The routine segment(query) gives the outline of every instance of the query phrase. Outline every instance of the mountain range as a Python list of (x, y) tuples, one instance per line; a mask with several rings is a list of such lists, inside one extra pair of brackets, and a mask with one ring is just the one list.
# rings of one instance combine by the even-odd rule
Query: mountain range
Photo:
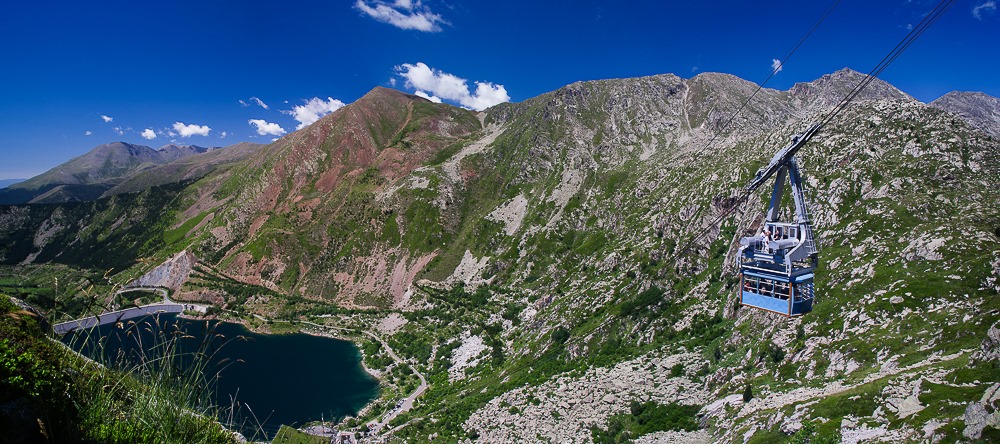
[[(176, 171), (178, 162), (189, 157), (204, 154), (188, 164), (198, 165), (193, 174), (202, 174), (220, 162), (230, 162), (241, 159), (262, 145), (240, 143), (226, 149), (217, 149), (169, 144), (158, 149), (121, 142), (114, 142), (96, 147), (87, 153), (72, 159), (30, 179), (19, 182), (0, 189), (0, 204), (45, 203), (55, 203), (92, 200), (127, 190), (133, 190), (134, 186), (113, 190), (118, 185), (129, 180), (176, 181), (178, 177), (173, 177), (163, 169), (148, 171), (158, 166), (175, 164), (171, 171)], [(225, 151), (226, 154), (208, 155), (216, 151)]]
[[(815, 309), (803, 317), (789, 319), (738, 306), (734, 268), (737, 239), (759, 226), (770, 190), (755, 192), (744, 205), (736, 199), (756, 170), (795, 134), (827, 114), (865, 75), (845, 69), (783, 91), (764, 88), (736, 115), (758, 85), (728, 74), (706, 73), (687, 79), (672, 75), (579, 82), (519, 103), (505, 103), (477, 113), (382, 87), (268, 146), (245, 145), (157, 161), (168, 153), (125, 144), (108, 144), (21, 185), (17, 190), (47, 190), (30, 201), (78, 200), (54, 205), (0, 206), (0, 261), (6, 264), (62, 264), (171, 288), (175, 299), (209, 301), (245, 315), (328, 322), (376, 331), (411, 365), (383, 368), (384, 396), (359, 415), (358, 424), (373, 419), (416, 386), (410, 368), (426, 375), (431, 385), (415, 408), (399, 418), (394, 436), (406, 441), (543, 442), (775, 442), (820, 439), (952, 442), (1000, 438), (1000, 153), (997, 99), (977, 93), (951, 93), (927, 105), (878, 80), (798, 153), (820, 251)], [(365, 362), (373, 366), (386, 353), (375, 346), (366, 349)], [(97, 184), (101, 192), (73, 193), (54, 190)], [(715, 225), (714, 218), (736, 206), (738, 215)], [(73, 165), (102, 165), (95, 176)]]

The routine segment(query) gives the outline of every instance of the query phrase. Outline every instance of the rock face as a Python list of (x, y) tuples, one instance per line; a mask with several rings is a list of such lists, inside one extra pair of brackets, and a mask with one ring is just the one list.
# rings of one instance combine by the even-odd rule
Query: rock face
[(126, 285), (126, 288), (145, 287), (150, 287), (167, 288), (174, 292), (178, 291), (184, 283), (186, 283), (194, 267), (197, 262), (197, 258), (191, 253), (186, 250), (175, 255), (163, 263), (154, 268), (141, 277)]
[(967, 92), (953, 91), (944, 95), (930, 103), (930, 106), (952, 113), (964, 119), (971, 125), (996, 138), (1000, 138), (1000, 98), (993, 97), (981, 92)]

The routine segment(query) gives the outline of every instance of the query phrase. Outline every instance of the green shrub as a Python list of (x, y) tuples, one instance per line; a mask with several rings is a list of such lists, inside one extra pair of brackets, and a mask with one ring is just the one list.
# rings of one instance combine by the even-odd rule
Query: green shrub
[(693, 431), (699, 427), (695, 416), (702, 407), (695, 405), (683, 405), (674, 403), (666, 404), (659, 404), (655, 402), (649, 402), (641, 403), (634, 400), (630, 405), (629, 413), (614, 415), (609, 419), (607, 430), (596, 427), (591, 429), (593, 441), (597, 444), (629, 442), (633, 439), (643, 435), (660, 431)]

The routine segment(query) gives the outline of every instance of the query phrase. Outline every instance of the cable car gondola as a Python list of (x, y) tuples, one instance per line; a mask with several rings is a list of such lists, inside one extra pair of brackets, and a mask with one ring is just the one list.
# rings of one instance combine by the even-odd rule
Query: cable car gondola
[[(794, 136), (790, 144), (777, 152), (766, 167), (760, 169), (745, 189), (748, 196), (773, 176), (775, 180), (769, 205), (760, 234), (741, 238), (739, 250), (739, 295), (741, 304), (791, 317), (802, 315), (811, 311), (815, 295), (814, 282), (815, 269), (818, 261), (818, 251), (807, 212), (804, 188), (794, 155), (820, 128), (821, 124), (817, 123), (810, 126), (804, 133)], [(790, 183), (795, 209), (794, 221), (784, 222), (779, 219), (786, 177)]]

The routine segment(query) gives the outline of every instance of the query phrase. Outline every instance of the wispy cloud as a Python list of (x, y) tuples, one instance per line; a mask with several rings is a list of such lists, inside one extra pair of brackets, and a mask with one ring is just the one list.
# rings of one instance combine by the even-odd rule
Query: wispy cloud
[(87, 136), (91, 136), (93, 133), (91, 131), (87, 130), (88, 131), (85, 131), (84, 135)]
[(222, 131), (220, 135), (220, 139), (223, 139), (227, 137), (227, 133), (226, 131)]
[(466, 79), (431, 68), (422, 62), (414, 64), (404, 64), (396, 67), (397, 74), (405, 80), (404, 86), (417, 90), (416, 94), (426, 97), (434, 97), (455, 102), (464, 107), (480, 111), (496, 104), (511, 101), (504, 86), (488, 82), (475, 81), (475, 91), (471, 93)]
[(152, 140), (156, 138), (157, 136), (156, 132), (152, 129), (151, 128), (147, 128), (141, 132), (140, 135), (144, 138), (148, 140)]
[(972, 14), (975, 18), (979, 20), (983, 20), (984, 14), (990, 14), (996, 12), (997, 8), (995, 1), (991, 0), (979, 4), (972, 9)]
[(100, 115), (101, 119), (106, 123), (112, 122), (114, 118), (106, 115)]
[(113, 127), (113, 131), (115, 131), (119, 136), (124, 135), (125, 132), (124, 131), (121, 127), (116, 127)]
[(315, 122), (324, 116), (345, 106), (344, 102), (328, 97), (326, 101), (314, 96), (303, 105), (296, 106), (291, 110), (281, 112), (292, 116), (298, 123), (297, 130), (301, 129)]
[(391, 2), (380, 0), (356, 0), (355, 8), (372, 18), (378, 21), (390, 24), (404, 30), (416, 30), (426, 32), (437, 32), (442, 30), (440, 25), (449, 23), (438, 14), (433, 13), (430, 8), (422, 4), (420, 0), (398, 0)]
[(775, 75), (776, 74), (782, 71), (783, 67), (783, 66), (782, 62), (778, 59), (772, 59), (772, 65), (771, 63), (772, 71)]
[(262, 119), (252, 119), (247, 122), (256, 128), (257, 133), (260, 135), (272, 135), (279, 136), (285, 134), (286, 132), (279, 124), (268, 122)]
[(212, 129), (206, 125), (189, 124), (185, 124), (181, 122), (175, 122), (173, 125), (173, 130), (182, 137), (189, 137), (194, 135), (207, 136)]
[(259, 106), (264, 109), (269, 109), (269, 106), (260, 99), (254, 96), (249, 98), (247, 102), (241, 99), (237, 101), (244, 107), (248, 107), (252, 104)]

